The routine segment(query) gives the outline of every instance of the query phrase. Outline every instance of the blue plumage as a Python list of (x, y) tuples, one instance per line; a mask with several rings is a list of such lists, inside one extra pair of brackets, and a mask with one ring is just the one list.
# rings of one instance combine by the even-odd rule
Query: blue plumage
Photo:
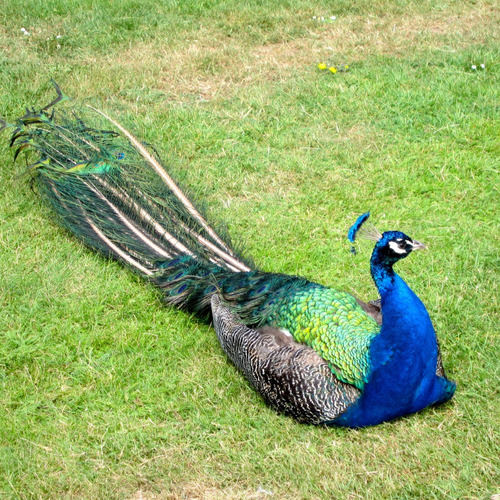
[(456, 386), (445, 378), (439, 355), (439, 350), (434, 329), (426, 308), (421, 301), (402, 279), (393, 271), (393, 265), (416, 249), (426, 248), (423, 244), (413, 240), (402, 232), (390, 231), (384, 233), (375, 246), (371, 259), (371, 273), (380, 294), (383, 319), (380, 334), (374, 338), (370, 347), (370, 377), (359, 400), (337, 419), (334, 423), (355, 427), (371, 425), (417, 411), (430, 405), (445, 402), (453, 396)]

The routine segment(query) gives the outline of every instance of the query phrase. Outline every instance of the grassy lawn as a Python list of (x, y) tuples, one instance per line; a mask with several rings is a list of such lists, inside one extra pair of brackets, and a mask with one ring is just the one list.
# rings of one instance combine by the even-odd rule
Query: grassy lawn
[[(439, 335), (447, 374), (459, 384), (451, 403), (376, 427), (357, 431), (303, 426), (270, 410), (224, 356), (210, 327), (185, 314), (162, 307), (155, 291), (118, 265), (91, 252), (53, 222), (53, 217), (19, 175), (26, 160), (13, 164), (6, 133), (0, 139), (0, 486), (0, 498), (221, 499), (313, 499), (446, 498), (487, 499), (500, 492), (499, 313), (499, 54), (499, 12), (489, 0), (286, 2), (196, 0), (18, 0), (3, 3), (0, 12), (0, 115), (12, 120), (28, 105), (45, 106), (54, 96), (49, 80), (53, 77), (70, 97), (98, 105), (156, 147), (180, 180), (207, 202), (214, 218), (225, 221), (232, 235), (264, 270), (293, 273), (372, 299), (376, 293), (367, 269), (372, 244), (360, 242), (357, 256), (350, 255), (346, 232), (356, 216), (368, 209), (380, 230), (398, 229), (428, 244), (431, 250), (413, 255), (397, 268), (426, 305)], [(320, 62), (349, 70), (335, 73), (317, 68)]]

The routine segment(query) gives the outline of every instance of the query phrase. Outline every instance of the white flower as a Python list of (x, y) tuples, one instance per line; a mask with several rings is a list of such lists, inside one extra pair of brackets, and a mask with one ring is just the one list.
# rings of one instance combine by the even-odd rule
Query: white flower
[(472, 70), (476, 70), (477, 68), (477, 66), (476, 65), (472, 65), (471, 68)]
[(336, 16), (331, 16), (330, 19), (332, 20), (336, 20)]
[(312, 19), (315, 20), (317, 19), (317, 16), (313, 16)]
[(483, 69), (485, 69), (485, 64), (483, 63), (479, 66)]
[(324, 22), (325, 18), (323, 16), (320, 18), (322, 22), (323, 20)]
[(25, 32), (26, 30), (23, 26), (21, 29), (22, 32)]
[(60, 39), (62, 36), (63, 35), (58, 35), (57, 34), (56, 39)]

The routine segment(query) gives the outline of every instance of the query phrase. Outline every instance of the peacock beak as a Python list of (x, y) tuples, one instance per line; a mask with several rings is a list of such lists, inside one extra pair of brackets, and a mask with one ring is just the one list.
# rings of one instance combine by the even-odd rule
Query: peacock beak
[(414, 239), (412, 243), (413, 249), (412, 247), (413, 252), (415, 250), (426, 249), (428, 248), (425, 244), (415, 240)]

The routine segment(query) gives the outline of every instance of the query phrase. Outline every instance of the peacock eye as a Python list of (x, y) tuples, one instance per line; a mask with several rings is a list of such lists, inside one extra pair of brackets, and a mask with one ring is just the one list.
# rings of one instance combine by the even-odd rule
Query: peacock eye
[(397, 238), (394, 240), (389, 242), (389, 248), (395, 253), (401, 255), (406, 254), (409, 252), (407, 248), (406, 242), (401, 238)]

